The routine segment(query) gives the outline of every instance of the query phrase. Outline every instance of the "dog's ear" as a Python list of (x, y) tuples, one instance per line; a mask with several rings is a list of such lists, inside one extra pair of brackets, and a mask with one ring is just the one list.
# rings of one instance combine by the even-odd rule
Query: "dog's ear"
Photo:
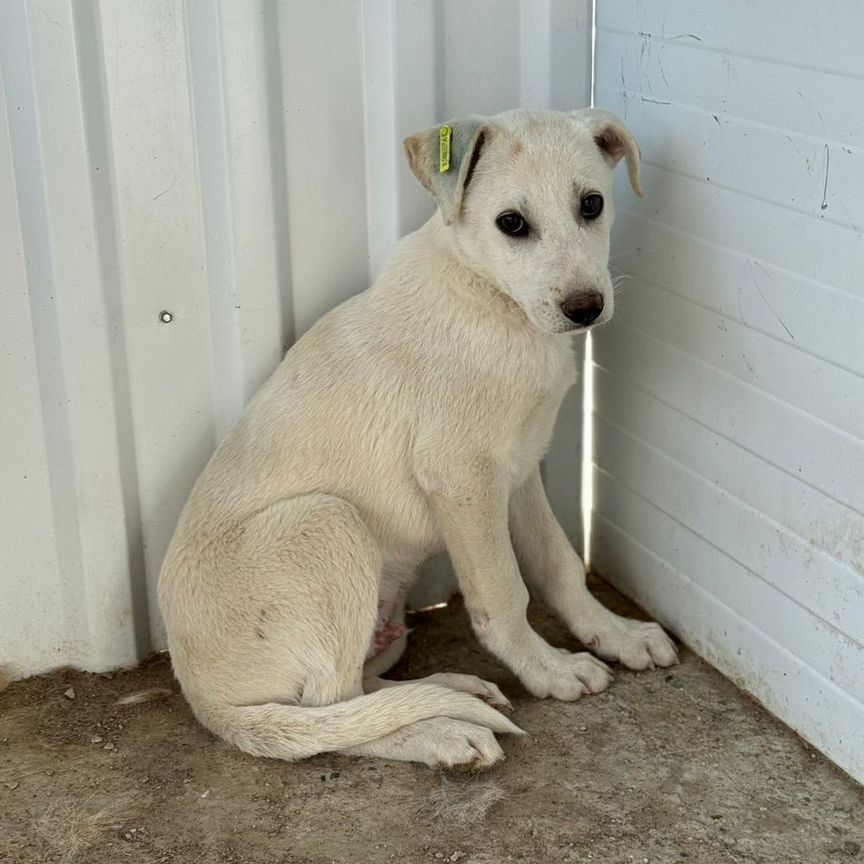
[(411, 169), (423, 185), (435, 198), (445, 223), (450, 225), (459, 217), (464, 191), (468, 184), (490, 130), (483, 117), (470, 117), (464, 120), (448, 123), (405, 138), (404, 146)]
[(634, 192), (641, 197), (643, 193), (641, 187), (639, 174), (640, 164), (640, 151), (635, 139), (619, 119), (613, 114), (607, 111), (590, 108), (576, 113), (577, 116), (586, 120), (592, 133), (595, 142), (602, 152), (607, 162), (614, 168), (622, 158), (626, 157), (629, 179)]

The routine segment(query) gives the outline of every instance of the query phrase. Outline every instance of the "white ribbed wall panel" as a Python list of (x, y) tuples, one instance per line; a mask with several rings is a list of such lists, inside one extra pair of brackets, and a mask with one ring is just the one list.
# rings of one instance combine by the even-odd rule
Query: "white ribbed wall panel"
[(857, 778), (864, 779), (864, 218), (864, 16), (860, 2), (840, 0), (815, 6), (802, 0), (710, 4), (664, 0), (598, 3), (595, 101), (618, 112), (638, 135), (644, 155), (644, 200), (621, 199), (612, 261), (632, 277), (622, 289), (616, 319), (595, 341), (596, 367), (594, 565), (774, 712)]
[[(569, 109), (588, 105), (590, 89), (591, 0), (289, 0), (187, 0), (39, 0), (4, 0), (0, 5), (0, 521), (0, 660), (19, 676), (67, 663), (96, 671), (133, 662), (164, 641), (153, 594), (161, 559), (188, 491), (215, 446), (288, 345), (330, 307), (369, 285), (401, 234), (418, 227), (432, 211), (431, 202), (403, 163), (403, 136), (462, 113), (488, 113), (520, 105)], [(578, 392), (567, 407), (567, 427), (550, 454), (552, 495), (573, 538), (580, 537)]]

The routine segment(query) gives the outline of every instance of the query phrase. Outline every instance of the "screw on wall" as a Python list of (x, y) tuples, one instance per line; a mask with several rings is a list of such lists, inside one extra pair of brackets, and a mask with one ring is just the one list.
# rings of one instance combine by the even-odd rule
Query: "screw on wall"
[(164, 310), (159, 313), (159, 320), (163, 323), (172, 323), (174, 316), (172, 312), (168, 310)]

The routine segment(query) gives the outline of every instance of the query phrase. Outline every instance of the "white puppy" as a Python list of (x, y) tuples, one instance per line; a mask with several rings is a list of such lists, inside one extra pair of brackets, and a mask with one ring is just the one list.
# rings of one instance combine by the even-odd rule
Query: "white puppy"
[(610, 319), (613, 300), (608, 261), (613, 166), (625, 156), (632, 185), (639, 192), (637, 144), (611, 114), (587, 108), (574, 114), (519, 111), (454, 123), (416, 135), (404, 142), (413, 172), (438, 201), (439, 212), (403, 242), (375, 285), (326, 315), (293, 347), (208, 464), (183, 513), (160, 575), (159, 592), (175, 672), (197, 717), (209, 729), (246, 752), (289, 760), (331, 750), (450, 766), (462, 763), (487, 766), (503, 758), (493, 733), (520, 731), (492, 706), (508, 704), (496, 686), (467, 675), (438, 674), (419, 682), (387, 682), (376, 677), (396, 662), (405, 645), (404, 599), (419, 564), (445, 548), (451, 555), (477, 638), (537, 696), (573, 700), (608, 687), (610, 669), (590, 654), (556, 651), (533, 630), (526, 619), (527, 584), (595, 655), (638, 670), (676, 662), (675, 646), (658, 626), (617, 617), (586, 590), (583, 567), (549, 508), (538, 471), (562, 397), (576, 378), (568, 334)]

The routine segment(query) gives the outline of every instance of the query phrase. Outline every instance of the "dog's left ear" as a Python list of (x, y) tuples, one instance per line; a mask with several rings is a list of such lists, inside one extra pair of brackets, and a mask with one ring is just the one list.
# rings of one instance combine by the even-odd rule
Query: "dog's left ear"
[(619, 119), (613, 114), (607, 111), (592, 108), (577, 112), (575, 115), (585, 120), (588, 124), (596, 144), (602, 152), (607, 162), (614, 168), (622, 158), (626, 156), (629, 180), (634, 191), (640, 198), (643, 194), (639, 177), (640, 161), (640, 151), (635, 139)]
[(489, 131), (485, 118), (475, 116), (433, 128), (406, 138), (404, 144), (410, 167), (422, 184), (435, 198), (445, 223), (450, 225), (459, 217), (463, 196)]

